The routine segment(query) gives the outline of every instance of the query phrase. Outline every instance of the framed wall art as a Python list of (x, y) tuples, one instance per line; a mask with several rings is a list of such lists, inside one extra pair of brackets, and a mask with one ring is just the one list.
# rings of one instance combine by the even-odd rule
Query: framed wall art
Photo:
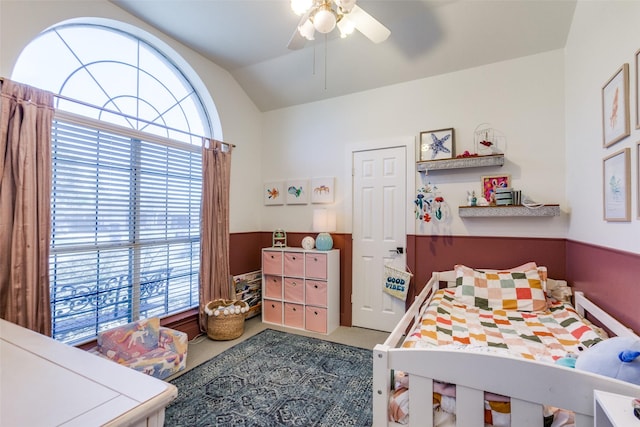
[(605, 221), (630, 221), (630, 148), (626, 148), (604, 158), (603, 163), (603, 212)]
[(493, 175), (491, 176), (483, 176), (481, 179), (481, 195), (491, 204), (495, 204), (495, 190), (498, 188), (511, 188), (511, 180), (510, 175)]
[(286, 186), (286, 202), (288, 205), (303, 204), (307, 204), (309, 197), (309, 188), (307, 180), (288, 180)]
[(335, 183), (335, 177), (323, 177), (321, 178), (312, 178), (311, 183), (311, 203), (334, 203)]
[(420, 161), (436, 160), (445, 159), (450, 159), (454, 157), (454, 129), (451, 128), (420, 132)]
[(268, 182), (264, 183), (263, 191), (263, 195), (264, 205), (284, 205), (284, 195), (283, 191), (284, 183), (281, 181), (275, 181), (273, 182)]
[(639, 220), (640, 218), (640, 140), (637, 144), (636, 151), (637, 155), (636, 174), (636, 178), (637, 198), (637, 216)]
[(624, 138), (630, 134), (629, 93), (629, 67), (626, 62), (622, 67), (618, 69), (602, 88), (602, 114), (603, 136), (603, 146), (608, 147)]
[(635, 86), (636, 92), (635, 96), (636, 106), (635, 110), (636, 112), (636, 129), (640, 129), (640, 111), (637, 109), (640, 105), (640, 88), (637, 86), (640, 81), (639, 77), (640, 71), (639, 72), (640, 62), (640, 48), (635, 54)]

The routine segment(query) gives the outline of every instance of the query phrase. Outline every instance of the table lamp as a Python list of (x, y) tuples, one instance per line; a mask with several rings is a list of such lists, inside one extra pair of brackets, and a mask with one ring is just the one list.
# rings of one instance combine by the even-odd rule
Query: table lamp
[(333, 240), (329, 232), (334, 232), (336, 229), (336, 216), (335, 212), (329, 211), (326, 209), (314, 209), (313, 218), (313, 231), (320, 232), (316, 238), (316, 249), (322, 251), (327, 251), (332, 249), (333, 245)]

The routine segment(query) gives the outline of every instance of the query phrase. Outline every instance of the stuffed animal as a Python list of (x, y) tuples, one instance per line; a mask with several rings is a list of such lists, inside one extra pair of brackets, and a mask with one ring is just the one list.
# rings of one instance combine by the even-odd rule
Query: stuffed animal
[(628, 337), (614, 337), (602, 341), (581, 352), (575, 363), (575, 368), (632, 383), (640, 385), (640, 339)]

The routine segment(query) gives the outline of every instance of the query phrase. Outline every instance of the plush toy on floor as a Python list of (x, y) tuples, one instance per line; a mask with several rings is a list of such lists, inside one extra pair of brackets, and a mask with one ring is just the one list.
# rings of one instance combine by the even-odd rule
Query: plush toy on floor
[(575, 363), (575, 368), (628, 382), (635, 384), (640, 385), (640, 339), (627, 337), (614, 337), (600, 342), (581, 352)]

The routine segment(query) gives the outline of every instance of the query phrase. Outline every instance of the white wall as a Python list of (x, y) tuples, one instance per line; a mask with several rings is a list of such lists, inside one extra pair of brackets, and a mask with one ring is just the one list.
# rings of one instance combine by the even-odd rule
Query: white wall
[[(564, 61), (563, 50), (550, 52), (387, 87), (319, 102), (264, 113), (263, 181), (308, 178), (316, 176), (337, 176), (337, 201), (333, 207), (339, 213), (338, 232), (351, 232), (350, 216), (351, 212), (351, 152), (355, 149), (388, 145), (407, 145), (411, 154), (408, 166), (410, 175), (407, 203), (408, 217), (413, 218), (414, 176), (419, 186), (419, 174), (415, 173), (416, 140), (421, 131), (454, 127), (455, 131), (455, 150), (460, 153), (466, 150), (475, 152), (473, 133), (479, 124), (487, 122), (507, 136), (506, 163), (502, 168), (479, 168), (446, 172), (432, 172), (426, 179), (438, 187), (453, 212), (450, 223), (420, 226), (411, 221), (408, 232), (422, 234), (483, 235), (565, 237), (568, 215), (550, 218), (459, 219), (456, 208), (466, 203), (466, 190), (479, 190), (481, 175), (511, 174), (514, 186), (535, 201), (560, 204), (563, 211), (567, 209), (565, 194)], [(263, 231), (283, 227), (289, 231), (310, 232), (314, 205), (298, 206), (264, 206), (261, 213)], [(331, 76), (326, 84), (331, 85)]]
[(261, 156), (261, 114), (245, 93), (228, 72), (181, 44), (152, 28), (106, 0), (66, 1), (49, 0), (41, 1), (1, 0), (0, 5), (0, 76), (10, 77), (15, 63), (22, 49), (42, 31), (58, 23), (75, 18), (93, 17), (111, 19), (133, 25), (146, 31), (170, 46), (195, 70), (213, 99), (221, 122), (224, 140), (237, 145), (233, 155), (231, 185), (231, 211), (230, 228), (232, 232), (260, 231), (260, 218), (257, 212), (262, 204), (259, 198), (262, 188), (260, 180)]
[[(640, 140), (640, 130), (636, 129), (636, 70), (634, 53), (640, 48), (640, 2), (636, 1), (579, 1), (576, 8), (574, 18), (566, 47), (566, 118), (567, 194), (568, 204), (572, 212), (568, 238), (575, 240), (640, 254), (640, 223), (638, 219), (638, 197), (637, 144)], [(631, 193), (632, 221), (622, 223), (604, 222), (603, 217), (603, 199), (602, 166), (603, 158), (626, 147), (631, 148)], [(628, 63), (630, 72), (630, 104), (631, 136), (607, 148), (603, 148), (602, 135), (602, 104), (601, 99), (602, 87), (623, 63)]]

